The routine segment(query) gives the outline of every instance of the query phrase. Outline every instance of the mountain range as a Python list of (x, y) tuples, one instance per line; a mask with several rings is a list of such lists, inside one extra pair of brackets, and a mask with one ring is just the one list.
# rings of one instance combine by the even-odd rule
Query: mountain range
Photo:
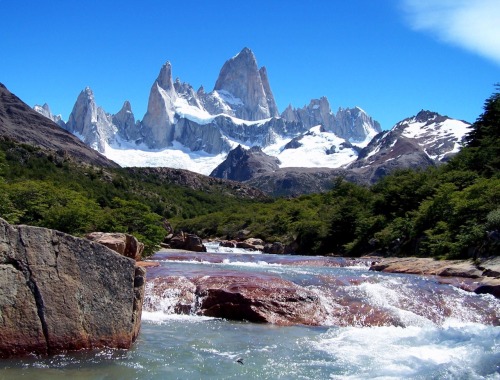
[(150, 90), (147, 111), (142, 120), (135, 119), (130, 102), (125, 101), (121, 110), (115, 114), (108, 113), (97, 105), (92, 90), (86, 87), (79, 95), (67, 122), (52, 114), (48, 105), (33, 108), (79, 138), (86, 144), (123, 166), (153, 166), (181, 168), (216, 177), (248, 182), (272, 193), (293, 195), (297, 193), (321, 191), (331, 187), (333, 177), (341, 176), (355, 182), (372, 183), (382, 176), (395, 169), (439, 164), (458, 151), (462, 139), (469, 127), (468, 123), (423, 110), (416, 115), (397, 123), (391, 130), (382, 132), (381, 126), (359, 107), (338, 109), (334, 114), (326, 97), (315, 99), (301, 108), (294, 108), (290, 105), (280, 114), (272, 92), (266, 67), (259, 67), (251, 49), (246, 48), (223, 64), (212, 92), (206, 92), (202, 85), (197, 91), (190, 84), (173, 79), (171, 63), (167, 62), (162, 67)]
[[(13, 141), (37, 147), (47, 152), (52, 156), (54, 160), (64, 160), (69, 158), (77, 162), (103, 167), (119, 167), (116, 163), (108, 159), (97, 151), (90, 148), (79, 139), (61, 128), (55, 123), (34, 110), (12, 93), (0, 82), (0, 139)], [(44, 107), (50, 117), (50, 108)]]

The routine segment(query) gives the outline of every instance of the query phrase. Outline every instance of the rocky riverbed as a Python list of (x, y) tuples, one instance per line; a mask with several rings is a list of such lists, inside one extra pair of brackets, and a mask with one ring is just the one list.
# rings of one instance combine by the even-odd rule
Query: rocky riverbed
[(376, 259), (370, 268), (371, 270), (392, 273), (397, 273), (414, 274), (428, 276), (435, 276), (438, 281), (442, 283), (447, 283), (468, 291), (472, 291), (479, 294), (489, 293), (500, 299), (500, 258), (496, 257), (492, 258), (487, 258), (474, 262), (471, 260), (437, 260), (430, 258), (419, 258), (411, 257), (409, 258), (390, 258)]

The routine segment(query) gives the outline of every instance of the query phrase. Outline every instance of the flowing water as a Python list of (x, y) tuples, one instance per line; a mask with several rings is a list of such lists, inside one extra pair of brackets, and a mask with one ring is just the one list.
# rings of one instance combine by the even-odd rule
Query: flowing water
[(219, 276), (250, 273), (254, 276), (279, 276), (317, 294), (328, 315), (321, 326), (281, 326), (232, 321), (196, 315), (195, 303), (190, 314), (174, 314), (172, 305), (180, 294), (174, 289), (158, 298), (148, 289), (148, 306), (144, 312), (140, 337), (131, 350), (107, 350), (61, 355), (55, 357), (0, 361), (0, 379), (266, 379), (500, 379), (500, 301), (489, 295), (478, 295), (439, 283), (434, 278), (369, 272), (367, 264), (342, 259), (256, 254), (247, 254), (210, 246), (217, 253), (204, 254), (160, 252), (154, 258), (162, 263), (160, 267), (148, 269), (148, 279), (169, 276)]

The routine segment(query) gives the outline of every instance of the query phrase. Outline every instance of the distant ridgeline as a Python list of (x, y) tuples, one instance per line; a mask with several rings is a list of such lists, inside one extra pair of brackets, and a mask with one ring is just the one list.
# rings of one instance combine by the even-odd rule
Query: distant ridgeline
[[(499, 183), (498, 92), (486, 102), (485, 112), (471, 128), (466, 141), (468, 147), (451, 157), (438, 147), (448, 145), (458, 152), (458, 143), (448, 144), (443, 140), (437, 145), (430, 144), (421, 131), (433, 132), (436, 141), (463, 125), (456, 121), (425, 111), (396, 125), (393, 130), (379, 134), (359, 154), (359, 162), (363, 161), (368, 165), (355, 164), (342, 170), (341, 177), (332, 177), (327, 169), (306, 168), (294, 169), (297, 176), (290, 175), (284, 168), (276, 168), (277, 160), (254, 160), (264, 167), (256, 178), (249, 169), (249, 183), (269, 177), (269, 169), (280, 175), (275, 182), (278, 186), (263, 182), (262, 188), (292, 188), (297, 178), (319, 178), (330, 183), (330, 191), (291, 199), (265, 199), (262, 193), (236, 182), (207, 177), (178, 169), (141, 168), (119, 169), (115, 164), (84, 145), (50, 120), (36, 113), (2, 86), (3, 95), (0, 107), (0, 130), (2, 138), (0, 158), (0, 215), (11, 223), (23, 223), (49, 227), (79, 235), (95, 230), (130, 232), (145, 242), (151, 251), (164, 239), (163, 219), (168, 218), (175, 228), (196, 233), (203, 237), (233, 238), (243, 229), (269, 242), (280, 241), (300, 253), (357, 255), (375, 251), (399, 255), (416, 255), (444, 257), (465, 257), (476, 255), (498, 254), (500, 188)], [(419, 157), (423, 145), (427, 159), (448, 163), (426, 169), (399, 171), (386, 175), (397, 168), (390, 165), (401, 156), (411, 163), (413, 157)], [(355, 173), (365, 170), (383, 178), (369, 188), (346, 182)], [(241, 159), (251, 161), (245, 149), (240, 146), (233, 155), (236, 163)], [(369, 171), (371, 162), (384, 162), (374, 173)], [(307, 183), (312, 192), (325, 190), (314, 188), (313, 181)], [(261, 149), (253, 148), (250, 153), (263, 156)], [(402, 154), (407, 146), (412, 154)]]
[[(126, 101), (119, 113), (109, 114), (96, 104), (92, 90), (88, 87), (80, 93), (67, 122), (52, 114), (48, 105), (34, 106), (36, 110), (77, 136), (88, 145), (123, 166), (154, 166), (180, 168), (216, 177), (248, 182), (273, 195), (293, 195), (329, 190), (333, 179), (339, 176), (358, 183), (373, 183), (394, 169), (425, 167), (443, 162), (458, 151), (469, 124), (427, 111), (423, 111), (397, 124), (390, 131), (380, 134), (381, 126), (359, 107), (340, 109), (334, 114), (326, 97), (311, 100), (309, 104), (301, 108), (288, 107), (280, 114), (274, 98), (266, 68), (259, 68), (255, 57), (250, 49), (244, 48), (240, 53), (224, 63), (212, 92), (206, 92), (202, 86), (196, 92), (192, 86), (177, 79), (173, 80), (171, 63), (164, 64), (151, 88), (147, 111), (142, 120), (135, 120), (130, 102)], [(231, 153), (236, 149), (248, 151), (238, 162)], [(250, 148), (259, 148), (258, 159), (247, 159), (258, 151)], [(262, 160), (276, 163), (270, 166), (258, 164)], [(227, 160), (237, 167), (229, 171)]]

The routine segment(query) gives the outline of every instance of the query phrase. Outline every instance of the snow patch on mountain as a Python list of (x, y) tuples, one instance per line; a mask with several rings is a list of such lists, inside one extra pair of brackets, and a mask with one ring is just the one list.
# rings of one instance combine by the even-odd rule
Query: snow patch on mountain
[(291, 167), (308, 167), (312, 168), (317, 167), (337, 168), (342, 167), (356, 160), (357, 154), (354, 148), (343, 139), (330, 132), (325, 132), (319, 124), (311, 129), (297, 140), (300, 145), (294, 148), (284, 148), (290, 141), (290, 139), (280, 139), (275, 143), (262, 150), (267, 154), (276, 157), (281, 161), (280, 168)]
[(166, 167), (189, 170), (200, 174), (209, 175), (213, 169), (225, 159), (226, 154), (211, 155), (203, 151), (198, 151), (194, 152), (177, 142), (174, 142), (172, 147), (156, 150), (150, 149), (143, 145), (138, 145), (124, 141), (120, 141), (119, 143), (110, 145), (106, 144), (105, 151), (107, 157), (123, 167)]
[[(417, 122), (409, 123), (407, 127), (403, 131), (402, 135), (406, 137), (418, 140), (420, 145), (424, 147), (435, 144), (442, 145), (441, 140), (453, 141), (454, 147), (446, 152), (446, 154), (451, 154), (456, 153), (462, 148), (462, 138), (470, 132), (471, 125), (459, 120), (453, 119), (446, 119), (445, 121), (433, 123)], [(426, 151), (432, 160), (440, 160), (443, 155), (430, 153)]]

